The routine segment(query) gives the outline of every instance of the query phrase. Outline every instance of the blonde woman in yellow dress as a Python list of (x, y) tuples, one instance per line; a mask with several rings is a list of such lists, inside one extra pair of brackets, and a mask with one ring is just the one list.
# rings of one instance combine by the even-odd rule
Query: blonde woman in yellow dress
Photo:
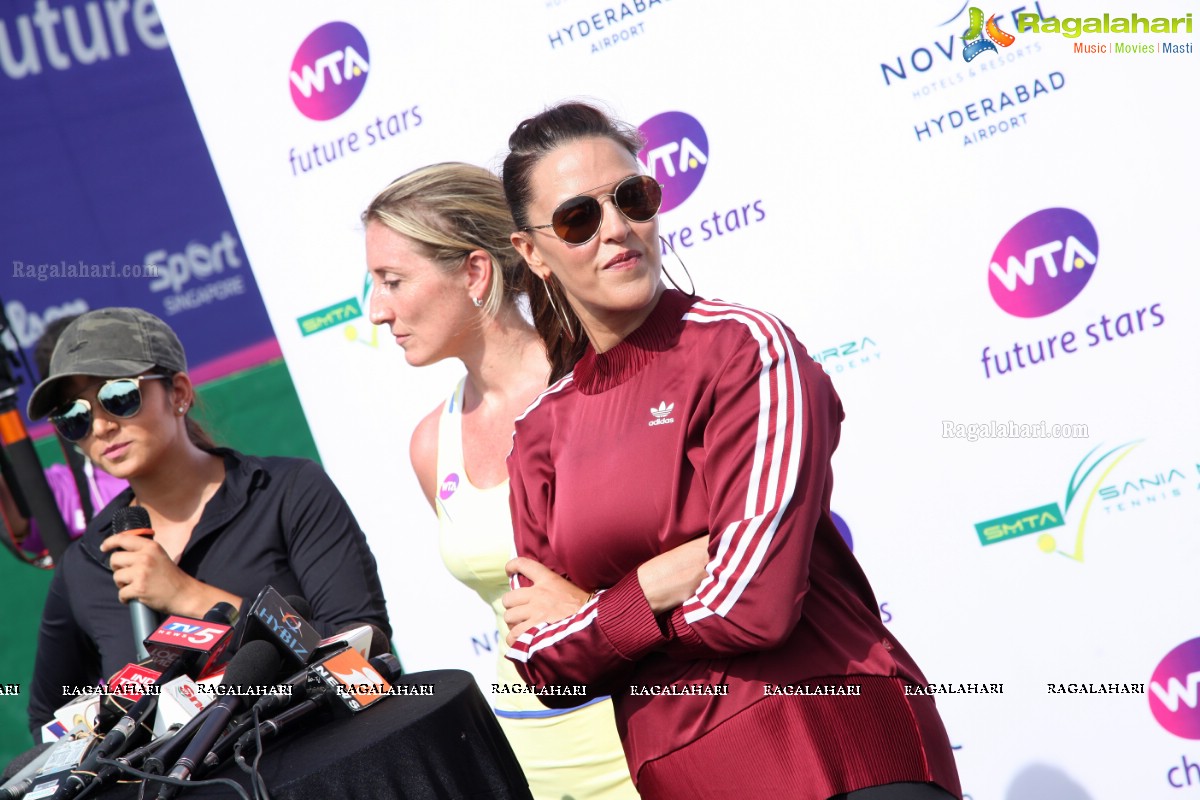
[[(502, 650), (508, 631), (500, 598), (510, 589), (504, 566), (514, 555), (505, 459), (512, 445), (514, 422), (546, 386), (550, 368), (542, 342), (518, 306), (524, 263), (509, 243), (513, 227), (499, 179), (482, 168), (449, 162), (425, 167), (398, 179), (377, 195), (363, 214), (368, 266), (374, 285), (370, 305), (371, 322), (389, 327), (409, 364), (419, 367), (454, 357), (462, 361), (467, 372), (448, 398), (419, 423), (411, 438), (411, 462), (425, 495), (439, 517), (440, 552), (449, 571), (493, 607), (499, 631), (498, 685), (525, 686)], [(566, 711), (546, 709), (534, 696), (517, 691), (492, 696), (495, 712), (524, 770), (532, 792), (538, 800), (636, 798), (608, 698)], [(561, 617), (576, 609), (564, 606)]]

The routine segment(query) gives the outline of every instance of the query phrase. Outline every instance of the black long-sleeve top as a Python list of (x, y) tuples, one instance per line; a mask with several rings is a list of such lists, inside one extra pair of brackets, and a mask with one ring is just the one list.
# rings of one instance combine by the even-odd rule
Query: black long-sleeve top
[[(259, 458), (220, 448), (226, 467), (225, 481), (208, 503), (177, 563), (186, 574), (243, 598), (242, 613), (268, 583), (284, 595), (302, 595), (311, 605), (310, 621), (325, 636), (352, 623), (371, 624), (392, 635), (376, 564), (363, 533), (341, 494), (320, 466), (309, 460), (279, 457)], [(40, 726), (51, 719), (54, 709), (68, 701), (62, 687), (93, 686), (136, 658), (130, 611), (120, 600), (101, 542), (112, 533), (113, 512), (130, 504), (134, 494), (127, 488), (93, 519), (84, 535), (66, 551), (51, 582), (41, 624), (28, 714), (35, 740)]]

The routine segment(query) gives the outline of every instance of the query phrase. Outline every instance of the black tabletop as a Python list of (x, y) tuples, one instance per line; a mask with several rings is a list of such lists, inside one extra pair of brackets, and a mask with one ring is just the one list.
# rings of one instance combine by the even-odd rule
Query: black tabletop
[[(523, 773), (489, 706), (469, 673), (455, 669), (410, 674), (393, 681), (396, 686), (431, 686), (431, 694), (387, 697), (350, 718), (327, 718), (319, 724), (281, 737), (268, 745), (259, 767), (273, 800), (357, 800), (395, 798), (415, 799), (488, 798), (531, 798)], [(179, 799), (238, 796), (229, 786), (198, 786), (181, 791)], [(209, 776), (236, 779), (251, 797), (249, 775), (230, 762)], [(105, 800), (137, 797), (138, 784), (120, 784), (96, 796)], [(146, 794), (153, 798), (160, 787), (153, 785)]]

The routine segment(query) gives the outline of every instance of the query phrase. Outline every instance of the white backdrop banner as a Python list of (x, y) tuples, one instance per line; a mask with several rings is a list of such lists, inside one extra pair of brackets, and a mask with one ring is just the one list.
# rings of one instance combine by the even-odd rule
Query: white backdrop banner
[(361, 210), (392, 178), (428, 163), (459, 159), (496, 169), (515, 123), (562, 98), (597, 99), (647, 134), (646, 167), (667, 187), (660, 229), (687, 264), (701, 294), (763, 307), (785, 319), (832, 377), (848, 412), (835, 468), (834, 510), (876, 590), (883, 616), (944, 694), (937, 699), (955, 745), (964, 789), (973, 800), (1170, 798), (1200, 791), (1200, 623), (1195, 613), (1200, 544), (1200, 426), (1197, 422), (1200, 261), (1196, 255), (1200, 70), (1190, 2), (1158, 0), (1147, 5), (1051, 0), (973, 9), (954, 0), (836, 4), (647, 0), (526, 0), (417, 3), (193, 3), (158, 0), (162, 18), (325, 465), (354, 507), (379, 559), (399, 651), (408, 670), (455, 667), (473, 670), (487, 690), (497, 644), (489, 610), (441, 568), (435, 521), (410, 470), (407, 441), (417, 422), (447, 396), (462, 370), (456, 363), (416, 371), (368, 322)]

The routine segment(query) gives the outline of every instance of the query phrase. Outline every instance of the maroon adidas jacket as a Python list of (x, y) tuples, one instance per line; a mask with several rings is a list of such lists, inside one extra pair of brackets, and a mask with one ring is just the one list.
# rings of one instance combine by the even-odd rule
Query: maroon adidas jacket
[[(786, 797), (824, 799), (833, 794), (893, 781), (929, 781), (961, 794), (949, 744), (932, 700), (905, 689), (927, 683), (912, 659), (883, 625), (871, 587), (830, 519), (831, 456), (837, 444), (843, 408), (827, 376), (780, 321), (758, 310), (666, 292), (644, 324), (617, 346), (599, 356), (589, 348), (572, 373), (549, 388), (518, 421), (508, 466), (517, 550), (599, 595), (573, 616), (526, 632), (508, 654), (528, 683), (539, 688), (585, 686), (589, 694), (612, 694), (629, 765), (640, 790), (681, 770), (712, 791), (787, 788)], [(691, 599), (671, 614), (655, 618), (638, 583), (636, 569), (643, 561), (703, 534), (710, 538), (708, 576)], [(842, 694), (813, 696), (795, 686), (846, 686)], [(546, 705), (578, 705), (580, 697), (543, 695)], [(771, 758), (736, 755), (743, 747), (750, 754), (770, 749)]]

